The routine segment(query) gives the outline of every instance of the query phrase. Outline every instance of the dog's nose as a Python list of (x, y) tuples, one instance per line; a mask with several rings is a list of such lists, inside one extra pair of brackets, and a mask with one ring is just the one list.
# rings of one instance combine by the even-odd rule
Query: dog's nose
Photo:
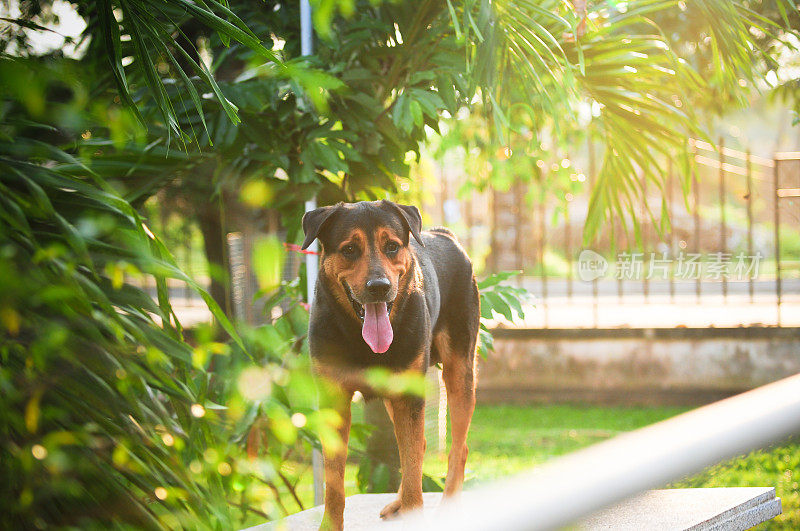
[(371, 296), (376, 297), (384, 297), (388, 293), (391, 286), (391, 281), (387, 278), (383, 277), (368, 280), (366, 284), (367, 290)]

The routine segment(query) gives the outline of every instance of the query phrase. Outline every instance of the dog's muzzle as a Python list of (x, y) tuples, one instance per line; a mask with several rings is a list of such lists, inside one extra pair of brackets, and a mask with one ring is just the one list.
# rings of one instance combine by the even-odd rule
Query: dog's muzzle
[[(342, 280), (342, 284), (345, 292), (356, 314), (363, 323), (365, 315), (365, 310), (363, 304), (359, 303), (356, 299), (354, 294), (350, 286), (346, 281)], [(388, 301), (387, 304), (387, 311), (390, 313), (393, 306), (393, 301)]]

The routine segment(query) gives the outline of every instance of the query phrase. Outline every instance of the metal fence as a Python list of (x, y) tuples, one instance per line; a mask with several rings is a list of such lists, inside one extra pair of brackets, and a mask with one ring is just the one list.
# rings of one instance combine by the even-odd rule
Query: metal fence
[[(602, 228), (599, 239), (588, 249), (582, 245), (582, 233), (588, 209), (589, 193), (598, 164), (593, 144), (544, 165), (540, 181), (519, 180), (505, 190), (465, 191), (464, 165), (444, 160), (435, 174), (438, 182), (419, 198), (427, 223), (444, 224), (456, 232), (480, 271), (520, 270), (525, 273), (516, 280), (538, 298), (523, 326), (559, 328), (563, 327), (678, 326), (800, 325), (800, 153), (777, 153), (770, 159), (725, 146), (721, 138), (717, 147), (700, 140), (691, 140), (693, 170), (687, 183), (680, 182), (675, 162), (665, 160), (663, 189), (642, 181), (643, 199), (636, 212), (642, 235), (636, 240), (631, 226), (618, 219)], [(208, 275), (202, 256), (199, 233), (190, 227), (168, 230), (161, 215), (163, 237), (183, 267), (203, 281)], [(195, 293), (176, 281), (169, 283), (179, 305), (199, 314), (201, 302)], [(608, 267), (605, 275), (585, 280), (582, 251), (595, 251)], [(549, 167), (568, 161), (572, 188), (553, 187)], [(245, 275), (232, 287), (253, 284)], [(293, 269), (296, 257), (289, 253)], [(671, 222), (662, 230), (665, 217)]]
[[(782, 309), (786, 301), (791, 305), (788, 324), (799, 325), (800, 263), (800, 153), (776, 153), (772, 159), (726, 147), (722, 138), (716, 147), (702, 140), (691, 140), (692, 170), (688, 182), (680, 183), (675, 162), (665, 160), (663, 189), (640, 179), (643, 199), (635, 211), (641, 234), (637, 240), (632, 225), (617, 219), (605, 226), (591, 248), (582, 246), (582, 232), (588, 210), (589, 194), (597, 165), (591, 143), (571, 158), (566, 154), (562, 161), (573, 172), (569, 179), (583, 183), (579, 188), (553, 188), (546, 172), (551, 163), (556, 170), (559, 161), (547, 161), (541, 183), (522, 179), (504, 190), (458, 192), (466, 178), (446, 166), (440, 175), (440, 190), (424, 209), (434, 220), (455, 228), (473, 258), (488, 271), (523, 270), (519, 282), (538, 296), (538, 326), (564, 326), (571, 306), (582, 305), (593, 310), (575, 326), (594, 327), (636, 325), (624, 321), (625, 308), (634, 313), (637, 307), (675, 308), (715, 306), (740, 313), (728, 316), (724, 324), (732, 326), (756, 324), (781, 326), (785, 321)], [(588, 280), (581, 268), (588, 249), (609, 267), (605, 274)], [(608, 320), (609, 310), (623, 318), (618, 323)], [(704, 325), (720, 326), (711, 319)], [(585, 168), (585, 175), (572, 166)]]

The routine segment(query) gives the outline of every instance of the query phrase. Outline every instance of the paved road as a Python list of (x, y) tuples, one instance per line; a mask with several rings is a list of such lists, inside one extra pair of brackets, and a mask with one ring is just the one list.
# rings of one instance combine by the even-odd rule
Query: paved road
[[(566, 279), (547, 279), (546, 288), (548, 296), (567, 296), (569, 283)], [(618, 296), (619, 284), (616, 280), (603, 279), (597, 282), (598, 296)], [(593, 283), (574, 278), (571, 284), (573, 295), (580, 295), (591, 296), (593, 292)], [(753, 290), (755, 294), (767, 294), (774, 295), (776, 291), (776, 281), (772, 280), (758, 280), (753, 283)], [(638, 295), (644, 294), (645, 284), (640, 280), (634, 281), (626, 280), (621, 283), (623, 294)], [(696, 285), (695, 281), (675, 281), (672, 285), (675, 295), (686, 294), (695, 295)], [(670, 294), (670, 282), (661, 280), (657, 281), (650, 280), (647, 285), (647, 289), (650, 294)], [(538, 296), (542, 296), (544, 289), (542, 279), (526, 277), (522, 283), (523, 287)], [(800, 279), (782, 279), (781, 284), (782, 294), (800, 294)], [(736, 281), (728, 281), (727, 286), (728, 294), (749, 294), (749, 282)], [(722, 282), (704, 281), (701, 285), (701, 294), (722, 294)]]

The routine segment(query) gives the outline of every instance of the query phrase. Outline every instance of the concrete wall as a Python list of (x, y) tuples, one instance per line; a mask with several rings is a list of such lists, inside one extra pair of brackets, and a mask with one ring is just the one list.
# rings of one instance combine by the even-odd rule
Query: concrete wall
[(482, 402), (575, 402), (617, 404), (697, 405), (714, 401), (800, 372), (800, 328), (718, 328), (696, 329), (677, 328), (673, 329), (580, 329), (568, 330), (494, 329), (495, 351), (479, 364), (478, 400)]

